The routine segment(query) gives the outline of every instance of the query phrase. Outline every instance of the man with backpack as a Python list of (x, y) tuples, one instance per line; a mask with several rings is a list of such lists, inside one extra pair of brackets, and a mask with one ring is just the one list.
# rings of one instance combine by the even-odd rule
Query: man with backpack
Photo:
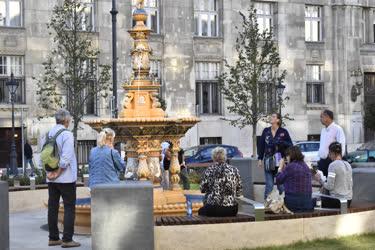
[[(41, 154), (43, 166), (47, 171), (48, 193), (49, 191), (48, 208), (49, 246), (61, 245), (62, 248), (79, 247), (80, 243), (73, 241), (75, 215), (76, 193), (77, 167), (77, 161), (74, 148), (74, 138), (72, 132), (66, 129), (70, 126), (71, 118), (70, 113), (64, 109), (60, 109), (55, 113), (56, 124), (48, 133)], [(62, 240), (60, 240), (58, 225), (58, 213), (60, 197), (62, 197), (64, 206), (64, 228)]]

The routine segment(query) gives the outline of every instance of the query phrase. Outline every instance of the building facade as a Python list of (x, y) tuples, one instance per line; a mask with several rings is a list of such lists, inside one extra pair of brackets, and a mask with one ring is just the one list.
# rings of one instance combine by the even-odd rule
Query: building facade
[[(291, 97), (282, 112), (289, 113), (295, 120), (285, 122), (294, 141), (319, 138), (321, 127), (319, 113), (326, 108), (333, 110), (337, 121), (345, 130), (349, 147), (363, 142), (365, 138), (372, 139), (374, 131), (365, 131), (363, 124), (363, 106), (374, 101), (375, 93), (375, 0), (290, 0), (286, 1), (274, 0), (265, 1), (231, 0), (145, 0), (145, 7), (149, 15), (147, 26), (153, 30), (150, 40), (153, 52), (151, 65), (153, 77), (162, 83), (162, 96), (167, 104), (167, 113), (172, 116), (192, 114), (200, 117), (202, 121), (188, 132), (182, 143), (183, 147), (209, 143), (222, 143), (238, 146), (244, 154), (250, 156), (252, 147), (251, 128), (237, 129), (221, 118), (234, 118), (226, 109), (226, 104), (218, 89), (216, 77), (222, 72), (224, 59), (229, 63), (236, 61), (235, 42), (238, 34), (235, 26), (241, 27), (240, 11), (246, 11), (252, 3), (256, 8), (260, 30), (273, 28), (281, 59), (280, 69), (287, 71), (285, 96)], [(36, 144), (39, 138), (46, 133), (54, 121), (48, 118), (36, 119), (39, 113), (36, 92), (36, 82), (33, 78), (42, 76), (44, 62), (51, 47), (51, 39), (46, 26), (54, 6), (60, 0), (0, 0), (0, 159), (8, 158), (11, 121), (11, 107), (9, 103), (9, 94), (5, 84), (12, 71), (20, 84), (17, 94), (16, 114), (17, 142), (20, 146), (22, 133)], [(82, 26), (83, 32), (90, 32), (101, 52), (98, 61), (102, 64), (111, 64), (111, 0), (80, 0), (87, 6), (84, 19), (91, 26)], [(132, 27), (132, 15), (134, 0), (117, 0), (117, 22), (118, 76), (119, 86), (131, 77), (131, 62), (130, 51), (133, 41), (127, 32)], [(90, 102), (85, 109), (88, 117), (96, 116), (107, 117), (111, 115), (110, 100), (98, 99)], [(83, 124), (79, 131), (80, 150), (83, 156), (95, 141), (96, 133)], [(260, 122), (258, 135), (267, 124)], [(123, 90), (119, 87), (119, 100), (122, 100)]]

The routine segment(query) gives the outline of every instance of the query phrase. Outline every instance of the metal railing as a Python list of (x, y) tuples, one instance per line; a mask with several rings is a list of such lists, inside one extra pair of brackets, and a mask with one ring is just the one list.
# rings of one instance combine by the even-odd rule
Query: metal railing
[(348, 213), (348, 201), (346, 199), (334, 197), (332, 196), (319, 193), (313, 193), (312, 196), (315, 197), (323, 197), (329, 199), (336, 200), (340, 202), (340, 214), (344, 214)]

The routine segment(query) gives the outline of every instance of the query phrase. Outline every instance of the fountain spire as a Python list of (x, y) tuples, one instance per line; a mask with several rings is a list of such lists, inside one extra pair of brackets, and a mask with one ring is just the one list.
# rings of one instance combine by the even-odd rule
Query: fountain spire
[(158, 97), (160, 90), (160, 84), (153, 82), (150, 76), (150, 55), (152, 54), (152, 50), (149, 44), (149, 38), (151, 30), (145, 25), (147, 18), (147, 13), (144, 8), (144, 0), (137, 0), (136, 4), (136, 8), (133, 14), (133, 20), (135, 21), (135, 25), (129, 32), (130, 35), (134, 40), (133, 46), (131, 50), (133, 78), (128, 84), (123, 85), (123, 87), (126, 92), (125, 98), (123, 102), (123, 109), (120, 114), (120, 118), (125, 118), (156, 117), (161, 118), (166, 117), (165, 112), (160, 108), (161, 106)]

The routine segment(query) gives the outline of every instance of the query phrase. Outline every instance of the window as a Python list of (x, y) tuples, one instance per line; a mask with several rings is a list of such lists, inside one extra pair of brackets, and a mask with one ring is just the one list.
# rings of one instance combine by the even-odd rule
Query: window
[(264, 114), (268, 114), (272, 112), (276, 109), (277, 102), (276, 95), (276, 91), (275, 84), (272, 78), (273, 71), (271, 66), (266, 66), (263, 71), (263, 72), (260, 77), (259, 82), (260, 82), (259, 87), (259, 108), (260, 112)]
[(95, 29), (95, 0), (81, 0), (80, 2), (83, 8), (84, 8), (82, 11), (81, 24), (82, 22), (81, 30), (84, 31), (94, 31)]
[(256, 10), (257, 20), (259, 32), (261, 35), (264, 31), (268, 31), (269, 32), (272, 26), (272, 19), (273, 15), (272, 10), (272, 4), (270, 3), (262, 3), (256, 2), (254, 5), (254, 6)]
[(96, 146), (96, 140), (78, 140), (77, 143), (77, 160), (79, 165), (85, 165), (89, 163), (89, 158), (90, 150), (94, 147)]
[[(82, 89), (81, 96), (82, 99), (86, 99), (82, 107), (83, 109), (83, 114), (88, 115), (98, 115), (98, 99), (99, 99), (97, 95), (98, 91), (96, 81), (96, 77), (97, 61), (94, 59), (90, 59), (83, 62), (82, 69), (85, 72), (80, 72), (81, 78), (86, 79), (86, 86)], [(70, 106), (74, 104), (70, 102), (72, 94), (68, 89), (66, 98), (67, 102), (66, 104), (69, 110)], [(87, 76), (84, 75), (87, 74)]]
[(372, 23), (373, 27), (373, 43), (375, 43), (375, 9), (373, 12), (373, 15), (372, 15), (374, 19), (373, 20), (373, 25)]
[(200, 145), (217, 144), (222, 144), (222, 137), (200, 137)]
[(194, 0), (194, 9), (195, 31), (195, 35), (200, 36), (211, 37), (215, 37), (219, 35), (218, 26), (219, 28), (218, 21), (218, 0)]
[(7, 87), (6, 82), (10, 80), (11, 73), (14, 73), (14, 78), (19, 84), (16, 95), (16, 103), (25, 103), (25, 94), (24, 71), (24, 56), (0, 56), (0, 103), (9, 103), (11, 96)]
[(321, 30), (322, 22), (321, 11), (321, 7), (319, 6), (315, 6), (307, 5), (305, 8), (305, 41), (314, 42), (321, 41)]
[[(158, 0), (145, 0), (144, 3), (144, 8), (148, 15), (146, 23), (146, 25), (151, 31), (155, 33), (159, 33), (159, 11)], [(136, 0), (132, 0), (133, 12), (136, 8)], [(135, 23), (133, 20), (133, 25), (134, 27)]]
[(155, 80), (160, 80), (161, 78), (161, 62), (158, 60), (150, 60), (150, 73), (151, 77), (157, 79)]
[(306, 68), (307, 90), (307, 103), (312, 104), (324, 104), (325, 100), (324, 99), (324, 83), (322, 80), (322, 73), (321, 66), (319, 65), (307, 65)]
[(199, 62), (195, 64), (196, 82), (196, 94), (197, 114), (221, 114), (221, 100), (220, 91), (219, 91), (217, 78), (219, 75), (219, 71), (220, 63), (209, 63)]
[(22, 25), (22, 0), (0, 0), (0, 26), (19, 27), (23, 26)]

